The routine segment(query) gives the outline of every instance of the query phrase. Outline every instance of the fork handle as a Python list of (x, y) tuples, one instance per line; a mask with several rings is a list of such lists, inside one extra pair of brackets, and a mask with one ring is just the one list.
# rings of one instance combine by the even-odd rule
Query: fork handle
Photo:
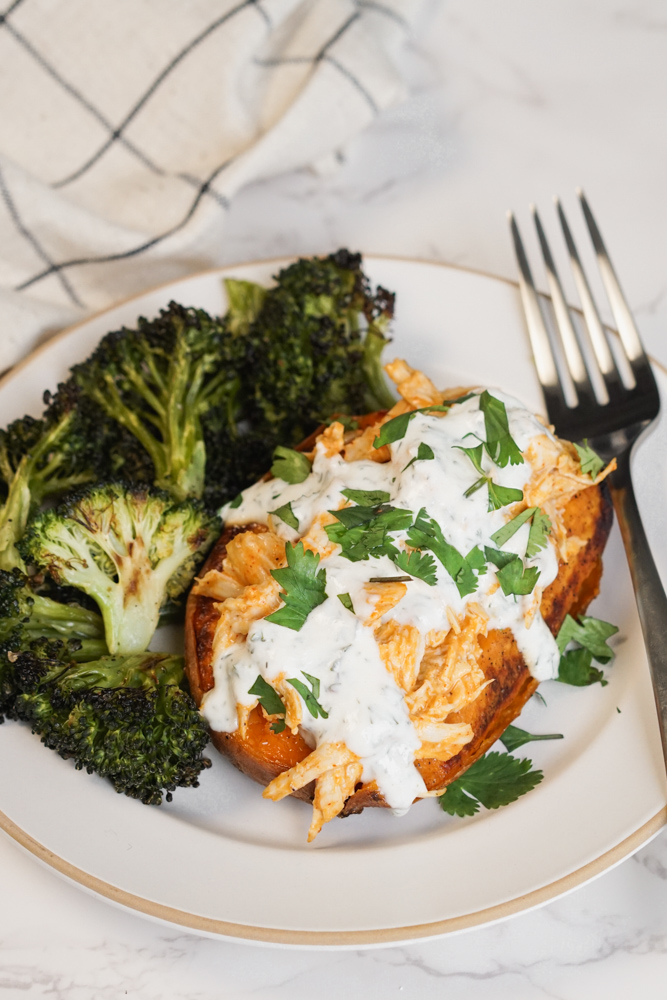
[(667, 598), (651, 552), (636, 500), (630, 473), (630, 451), (618, 458), (618, 468), (610, 476), (611, 493), (623, 540), (629, 565), (654, 688), (664, 752), (667, 761)]

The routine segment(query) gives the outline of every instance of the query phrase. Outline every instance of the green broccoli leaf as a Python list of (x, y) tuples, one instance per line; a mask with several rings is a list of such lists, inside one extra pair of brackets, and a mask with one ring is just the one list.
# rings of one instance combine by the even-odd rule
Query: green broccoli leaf
[(583, 647), (566, 652), (561, 656), (557, 680), (568, 685), (583, 687), (591, 685), (598, 682), (604, 687), (608, 683), (602, 671), (592, 665), (592, 653)]
[(521, 452), (510, 434), (507, 414), (505, 404), (485, 390), (480, 397), (480, 409), (484, 414), (486, 439), (485, 446), (490, 458), (500, 467), (504, 467), (508, 464), (518, 465), (524, 462)]
[(405, 571), (410, 577), (414, 577), (422, 580), (430, 586), (435, 586), (437, 582), (435, 559), (429, 553), (422, 553), (417, 550), (413, 550), (409, 552), (402, 550), (394, 560), (397, 567)]
[(337, 595), (338, 598), (342, 605), (349, 611), (354, 614), (354, 609), (352, 601), (349, 593), (342, 593)]
[(264, 709), (268, 715), (285, 715), (286, 710), (283, 702), (279, 695), (271, 685), (259, 674), (256, 680), (248, 691), (248, 693), (257, 697), (260, 704)]
[(607, 663), (613, 658), (614, 654), (607, 644), (607, 640), (619, 631), (617, 627), (601, 620), (588, 616), (580, 616), (579, 623), (568, 614), (565, 619), (559, 631), (556, 641), (560, 652), (564, 652), (569, 642), (574, 641), (589, 651), (594, 659), (602, 663)]
[(273, 455), (274, 460), (270, 472), (276, 477), (290, 484), (297, 484), (303, 482), (310, 475), (312, 464), (304, 453), (279, 445), (275, 449)]
[(480, 550), (476, 547), (465, 557), (453, 546), (446, 541), (439, 525), (427, 513), (422, 507), (408, 533), (408, 544), (416, 549), (427, 549), (433, 552), (453, 579), (462, 597), (474, 592), (479, 584), (474, 571), (481, 571), (485, 566), (484, 558)]
[(588, 439), (584, 439), (582, 445), (574, 444), (578, 454), (582, 473), (587, 474), (594, 480), (605, 465), (604, 462), (588, 443)]
[(270, 512), (270, 513), (279, 518), (290, 527), (298, 531), (299, 527), (299, 522), (291, 507), (291, 502), (288, 502), (280, 507)]
[(287, 542), (286, 549), (287, 567), (270, 571), (272, 575), (278, 582), (285, 592), (281, 595), (285, 603), (279, 610), (266, 617), (266, 621), (298, 631), (302, 628), (311, 611), (326, 600), (326, 573), (324, 569), (317, 570), (320, 559), (320, 555), (305, 549), (300, 540), (295, 546)]
[(412, 458), (402, 470), (404, 472), (413, 464), (418, 461), (422, 461), (433, 460), (435, 457), (432, 448), (424, 442), (420, 442), (418, 448), (417, 455)]
[(497, 578), (505, 596), (517, 595), (521, 596), (531, 594), (541, 572), (535, 567), (524, 567), (522, 560), (518, 555), (491, 548), (485, 547), (486, 558), (497, 567)]
[(509, 725), (502, 734), (500, 738), (506, 749), (510, 753), (529, 742), (559, 739), (563, 739), (563, 734), (532, 734), (520, 728)]
[(320, 682), (318, 678), (303, 671), (302, 674), (306, 679), (310, 686), (310, 690), (303, 682), (296, 678), (287, 678), (288, 682), (294, 687), (301, 696), (304, 701), (309, 712), (315, 718), (319, 716), (325, 719), (328, 718), (328, 713), (323, 709), (318, 700), (320, 691)]
[(352, 502), (361, 506), (373, 508), (388, 503), (390, 499), (390, 493), (380, 490), (366, 490), (344, 489), (341, 494)]
[(510, 754), (492, 751), (474, 763), (463, 775), (450, 785), (439, 799), (442, 809), (452, 815), (471, 815), (478, 810), (472, 808), (463, 798), (462, 792), (480, 803), (488, 809), (495, 809), (513, 802), (531, 790), (543, 780), (543, 773), (539, 770), (531, 770), (532, 762), (527, 759), (518, 759)]

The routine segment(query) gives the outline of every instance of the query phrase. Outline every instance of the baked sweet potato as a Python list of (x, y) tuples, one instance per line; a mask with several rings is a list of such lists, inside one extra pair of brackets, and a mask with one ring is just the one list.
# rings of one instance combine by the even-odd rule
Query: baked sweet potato
[[(427, 757), (414, 761), (429, 791), (443, 789), (458, 777), (493, 744), (521, 710), (538, 686), (520, 653), (511, 630), (493, 630), (479, 636), (477, 661), (487, 683), (471, 703), (447, 717), (447, 723), (469, 723), (474, 736), (458, 753), (446, 760)], [(542, 593), (540, 612), (554, 636), (568, 613), (580, 614), (597, 594), (601, 573), (601, 557), (612, 524), (612, 507), (607, 488), (602, 482), (581, 489), (569, 498), (560, 515), (560, 551), (567, 556), (560, 559), (557, 577)], [(307, 757), (313, 750), (300, 734), (287, 728), (276, 734), (269, 719), (258, 704), (248, 715), (243, 731), (210, 733), (215, 746), (248, 776), (265, 785)], [(189, 597), (186, 620), (186, 665), (192, 692), (198, 704), (213, 686), (213, 643), (219, 616), (219, 600), (196, 590)], [(222, 571), (228, 545), (235, 536), (248, 531), (260, 534), (268, 529), (262, 524), (246, 524), (227, 528), (209, 556), (201, 577), (212, 571)], [(357, 783), (338, 815), (357, 813), (367, 807), (388, 805), (375, 783)], [(313, 801), (315, 781), (293, 791), (294, 796)], [(372, 414), (362, 419), (358, 435), (368, 426), (375, 426), (384, 414)], [(313, 446), (315, 435), (301, 446), (307, 450)]]

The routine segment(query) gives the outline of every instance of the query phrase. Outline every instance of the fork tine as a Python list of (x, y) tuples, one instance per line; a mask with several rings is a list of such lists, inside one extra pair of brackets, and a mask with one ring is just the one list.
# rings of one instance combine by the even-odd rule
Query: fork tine
[(637, 366), (648, 366), (648, 360), (630, 310), (619, 283), (599, 230), (582, 189), (578, 189), (577, 193), (580, 200), (587, 226), (593, 242), (602, 279), (626, 356), (630, 362), (635, 379), (637, 375)]
[(507, 212), (519, 271), (519, 285), (538, 378), (542, 387), (548, 413), (553, 402), (558, 408), (570, 405), (567, 398), (567, 381), (569, 378), (569, 394), (574, 403), (576, 395), (566, 364), (561, 365), (567, 377), (565, 390), (561, 382), (555, 358), (556, 351), (545, 323), (536, 289), (516, 221), (512, 212)]
[[(620, 388), (620, 375), (608, 339), (606, 331), (602, 323), (587, 279), (584, 271), (565, 215), (559, 199), (555, 198), (555, 203), (570, 258), (574, 278), (593, 350), (603, 377), (606, 399), (600, 402), (608, 402), (610, 393), (615, 396)], [(634, 379), (628, 365), (626, 365), (630, 383), (628, 387), (633, 388)]]
[[(595, 399), (595, 394), (580, 345), (577, 333), (574, 328), (562, 287), (536, 206), (530, 205), (541, 248), (558, 328), (562, 340), (569, 371), (572, 377), (579, 403)], [(598, 371), (598, 383), (603, 381)]]

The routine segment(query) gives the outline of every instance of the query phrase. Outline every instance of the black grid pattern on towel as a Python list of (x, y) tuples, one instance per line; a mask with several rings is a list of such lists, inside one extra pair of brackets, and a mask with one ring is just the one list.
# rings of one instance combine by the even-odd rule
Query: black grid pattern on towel
[[(271, 19), (261, 0), (242, 0), (217, 18), (184, 45), (180, 51), (162, 68), (150, 85), (135, 101), (120, 121), (115, 125), (76, 87), (69, 82), (10, 20), (10, 15), (21, 5), (25, 6), (30, 0), (14, 0), (0, 15), (0, 30), (4, 29), (41, 69), (107, 131), (107, 137), (93, 153), (71, 173), (52, 184), (54, 189), (62, 189), (75, 182), (93, 168), (117, 142), (153, 174), (174, 176), (195, 190), (192, 200), (179, 222), (164, 231), (146, 239), (136, 246), (117, 253), (55, 261), (20, 216), (5, 179), (0, 176), (0, 195), (16, 228), (30, 244), (46, 266), (16, 286), (14, 290), (23, 291), (55, 274), (69, 299), (78, 306), (83, 305), (66, 271), (86, 265), (101, 264), (135, 257), (157, 245), (186, 226), (195, 213), (203, 198), (208, 196), (224, 210), (228, 208), (228, 200), (211, 186), (233, 161), (229, 159), (218, 165), (208, 177), (203, 179), (186, 173), (173, 174), (156, 163), (125, 135), (128, 126), (138, 117), (160, 87), (206, 39), (220, 30), (242, 11), (252, 7), (270, 29)], [(290, 59), (257, 61), (262, 66), (279, 67), (296, 61), (314, 65), (326, 61), (351, 83), (366, 101), (374, 115), (379, 111), (376, 102), (355, 74), (330, 54), (330, 50), (361, 16), (364, 8), (375, 10), (400, 21), (400, 17), (384, 5), (373, 0), (357, 0), (357, 9), (314, 54)]]

